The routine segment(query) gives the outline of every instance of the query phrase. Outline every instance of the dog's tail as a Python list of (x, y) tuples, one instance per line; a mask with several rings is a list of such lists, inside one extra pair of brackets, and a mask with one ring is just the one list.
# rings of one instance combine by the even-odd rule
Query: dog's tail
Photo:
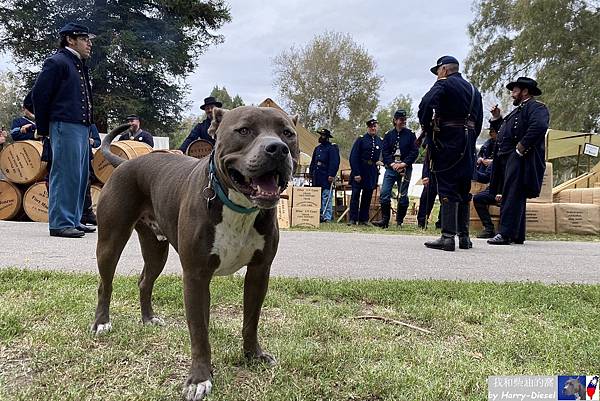
[(105, 159), (115, 168), (126, 160), (110, 152), (110, 145), (114, 138), (118, 135), (127, 130), (131, 126), (128, 124), (122, 124), (112, 130), (106, 135), (102, 141), (100, 149)]

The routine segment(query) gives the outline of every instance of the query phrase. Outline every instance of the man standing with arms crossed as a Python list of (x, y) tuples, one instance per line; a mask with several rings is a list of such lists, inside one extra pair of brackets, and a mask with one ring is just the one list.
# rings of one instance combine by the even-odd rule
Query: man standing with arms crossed
[(60, 31), (60, 49), (52, 56), (46, 59), (32, 90), (32, 95), (36, 119), (38, 135), (49, 136), (53, 156), (49, 182), (49, 230), (51, 236), (71, 238), (81, 237), (87, 232), (92, 232), (96, 229), (80, 225), (89, 173), (89, 149), (90, 127), (93, 122), (92, 95), (88, 68), (85, 61), (90, 58), (92, 45), (91, 40), (95, 37), (86, 26), (75, 23), (68, 23)]
[(470, 201), (471, 180), (475, 163), (475, 142), (481, 131), (483, 120), (483, 109), (481, 96), (478, 90), (460, 75), (458, 59), (451, 56), (442, 56), (430, 71), (438, 77), (437, 81), (421, 101), (418, 114), (420, 123), (427, 135), (427, 139), (430, 146), (431, 169), (441, 202), (441, 220), (442, 235), (438, 240), (426, 242), (425, 246), (429, 248), (450, 251), (455, 251), (455, 234), (459, 235), (459, 248), (468, 249), (473, 247), (469, 237)]

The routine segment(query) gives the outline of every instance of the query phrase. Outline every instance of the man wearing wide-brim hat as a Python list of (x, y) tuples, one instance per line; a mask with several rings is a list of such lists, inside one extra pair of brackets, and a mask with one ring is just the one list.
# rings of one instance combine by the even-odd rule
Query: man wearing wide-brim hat
[(208, 130), (211, 124), (213, 115), (213, 109), (216, 107), (221, 108), (223, 104), (214, 97), (210, 96), (204, 99), (204, 103), (199, 107), (206, 113), (206, 118), (200, 123), (196, 124), (182, 144), (179, 149), (184, 153), (192, 142), (198, 139), (202, 139), (208, 141), (214, 146), (215, 142), (215, 138), (214, 138), (208, 134)]
[(50, 136), (50, 143), (53, 155), (49, 181), (49, 227), (51, 236), (74, 238), (81, 237), (85, 234), (96, 230), (80, 224), (89, 173), (89, 141), (93, 117), (92, 94), (88, 68), (85, 61), (90, 58), (92, 46), (91, 40), (95, 37), (87, 27), (78, 23), (69, 22), (60, 31), (60, 49), (45, 61), (32, 90), (32, 99), (36, 117), (37, 133), (42, 136)]
[[(496, 245), (523, 244), (525, 237), (526, 199), (538, 197), (540, 193), (545, 169), (545, 137), (549, 124), (549, 111), (545, 105), (533, 98), (542, 94), (536, 81), (528, 77), (520, 77), (515, 81), (508, 83), (506, 87), (510, 90), (513, 103), (517, 107), (503, 119), (499, 130), (490, 186), (490, 194), (496, 196), (496, 200), (501, 202), (501, 212), (500, 223), (496, 236), (488, 241), (489, 244)], [(497, 108), (494, 112), (494, 118), (501, 118), (501, 111)]]
[(309, 172), (312, 182), (312, 187), (321, 187), (321, 201), (320, 218), (321, 222), (331, 222), (333, 215), (333, 204), (335, 203), (334, 194), (332, 189), (335, 177), (339, 168), (340, 161), (339, 150), (336, 144), (329, 142), (333, 136), (327, 128), (322, 128), (316, 131), (319, 135), (319, 145), (314, 149), (309, 168)]

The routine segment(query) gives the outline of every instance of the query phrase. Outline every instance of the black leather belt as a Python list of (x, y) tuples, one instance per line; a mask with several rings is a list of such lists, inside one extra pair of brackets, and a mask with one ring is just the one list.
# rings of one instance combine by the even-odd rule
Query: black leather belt
[(468, 128), (474, 129), (475, 127), (475, 122), (473, 121), (467, 121), (465, 124), (465, 120), (449, 120), (445, 121), (441, 121), (440, 124), (441, 127), (453, 127), (464, 128), (466, 124)]

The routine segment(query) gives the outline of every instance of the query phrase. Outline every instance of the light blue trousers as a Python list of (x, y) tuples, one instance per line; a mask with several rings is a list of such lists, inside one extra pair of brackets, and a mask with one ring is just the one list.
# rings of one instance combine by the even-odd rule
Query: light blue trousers
[(333, 214), (333, 205), (334, 201), (333, 196), (334, 192), (329, 189), (321, 188), (321, 206), (320, 213), (322, 218), (326, 221), (331, 221)]
[(50, 141), (53, 155), (49, 181), (49, 229), (56, 229), (70, 228), (79, 226), (82, 214), (89, 173), (89, 139), (90, 135), (89, 128), (84, 125), (57, 121), (50, 123)]

